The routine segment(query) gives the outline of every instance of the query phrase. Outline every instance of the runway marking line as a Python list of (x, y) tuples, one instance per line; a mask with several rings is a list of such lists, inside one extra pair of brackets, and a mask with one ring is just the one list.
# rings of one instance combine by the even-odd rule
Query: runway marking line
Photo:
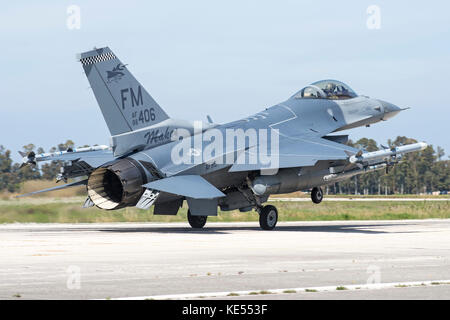
[(342, 291), (373, 290), (392, 288), (422, 287), (425, 286), (450, 285), (450, 280), (433, 280), (429, 281), (396, 282), (388, 283), (358, 284), (344, 285), (324, 286), (312, 287), (290, 288), (278, 289), (256, 290), (234, 291), (213, 292), (203, 293), (195, 293), (177, 294), (161, 295), (145, 296), (131, 297), (111, 298), (111, 300), (162, 300), (175, 299), (182, 300), (187, 299), (220, 297), (237, 296), (247, 296), (265, 294), (286, 294), (308, 292), (319, 292)]

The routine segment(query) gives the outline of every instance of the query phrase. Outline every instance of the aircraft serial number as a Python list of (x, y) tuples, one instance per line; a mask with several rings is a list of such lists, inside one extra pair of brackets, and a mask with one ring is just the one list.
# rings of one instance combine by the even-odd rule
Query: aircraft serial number
[(137, 125), (145, 123), (152, 122), (156, 120), (156, 116), (154, 108), (150, 108), (148, 109), (144, 109), (140, 111), (133, 112), (133, 118), (132, 123), (133, 125)]

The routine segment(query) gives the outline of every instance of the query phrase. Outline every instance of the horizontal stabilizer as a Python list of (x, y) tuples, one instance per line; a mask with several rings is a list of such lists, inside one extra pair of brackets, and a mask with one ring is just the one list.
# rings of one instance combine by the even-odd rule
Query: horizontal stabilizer
[(88, 180), (86, 179), (84, 180), (75, 182), (67, 184), (54, 187), (37, 191), (32, 192), (16, 196), (16, 198), (34, 195), (37, 194), (46, 192), (58, 190), (68, 188), (82, 185), (86, 185)]
[(196, 199), (211, 199), (225, 196), (222, 192), (215, 187), (206, 180), (200, 176), (196, 175), (185, 175), (181, 176), (175, 176), (154, 181), (143, 185), (143, 187), (151, 189), (165, 192), (183, 196)]

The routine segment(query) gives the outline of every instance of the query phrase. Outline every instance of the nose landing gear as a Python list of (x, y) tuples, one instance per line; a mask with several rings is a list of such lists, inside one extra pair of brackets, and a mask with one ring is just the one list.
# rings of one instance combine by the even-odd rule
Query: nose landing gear
[(203, 228), (206, 223), (207, 219), (207, 216), (195, 216), (191, 214), (190, 210), (188, 210), (187, 217), (189, 223), (192, 228), (197, 229)]
[(323, 192), (321, 188), (319, 187), (314, 187), (311, 192), (311, 198), (313, 203), (318, 204), (323, 200)]

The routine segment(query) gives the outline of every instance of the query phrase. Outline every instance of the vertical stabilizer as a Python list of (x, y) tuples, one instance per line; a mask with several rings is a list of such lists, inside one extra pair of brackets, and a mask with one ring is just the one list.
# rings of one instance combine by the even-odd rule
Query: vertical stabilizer
[(80, 54), (79, 58), (111, 134), (116, 135), (129, 132), (156, 124), (169, 118), (164, 111), (128, 70), (126, 66), (122, 63), (108, 47), (85, 52)]

